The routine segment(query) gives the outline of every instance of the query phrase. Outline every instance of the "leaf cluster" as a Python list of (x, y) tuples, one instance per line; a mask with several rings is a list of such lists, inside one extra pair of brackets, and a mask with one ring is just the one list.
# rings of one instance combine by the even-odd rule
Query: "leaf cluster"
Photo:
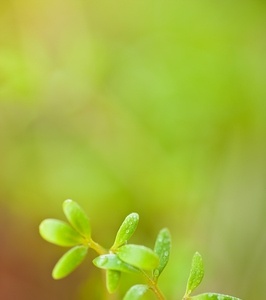
[(90, 248), (96, 251), (99, 255), (92, 261), (95, 266), (106, 271), (106, 287), (109, 292), (113, 293), (117, 290), (122, 273), (138, 273), (144, 276), (147, 280), (147, 284), (141, 285), (136, 285), (129, 290), (123, 299), (139, 299), (144, 293), (150, 289), (163, 298), (157, 284), (158, 279), (161, 273), (168, 262), (171, 244), (171, 239), (169, 231), (165, 228), (160, 231), (156, 240), (154, 250), (143, 245), (129, 244), (128, 241), (134, 233), (138, 225), (139, 217), (138, 213), (132, 213), (127, 216), (119, 228), (113, 243), (110, 249), (106, 249), (92, 239), (90, 221), (83, 209), (75, 202), (71, 200), (66, 200), (63, 204), (63, 211), (69, 223), (55, 219), (46, 219), (42, 221), (39, 227), (40, 235), (47, 241), (56, 245), (66, 247), (71, 247), (58, 261), (54, 267), (52, 273), (53, 279), (60, 279), (65, 277), (75, 270), (82, 262), (85, 258)]
[[(106, 287), (109, 293), (114, 293), (118, 288), (121, 277), (123, 273), (140, 273), (145, 279), (145, 283), (133, 285), (122, 299), (127, 300), (136, 300), (141, 298), (150, 289), (158, 299), (161, 300), (165, 299), (158, 286), (158, 280), (161, 274), (168, 262), (171, 249), (171, 236), (168, 228), (164, 228), (158, 233), (153, 250), (143, 245), (129, 244), (128, 242), (134, 233), (138, 225), (139, 219), (139, 215), (136, 213), (129, 214), (122, 223), (118, 230), (112, 246), (108, 249), (106, 249), (92, 239), (90, 222), (84, 210), (75, 202), (71, 200), (66, 200), (63, 204), (63, 210), (68, 222), (55, 219), (46, 219), (40, 223), (39, 229), (40, 235), (47, 241), (56, 245), (70, 248), (58, 261), (54, 267), (52, 273), (53, 279), (60, 279), (65, 277), (75, 270), (83, 261), (87, 255), (89, 249), (93, 249), (97, 252), (98, 256), (93, 260), (93, 264), (97, 267), (104, 270), (106, 274)], [(196, 252), (192, 260), (192, 264), (183, 300), (241, 300), (234, 297), (212, 293), (208, 293), (192, 296), (191, 293), (196, 289), (203, 279), (204, 271), (202, 259), (200, 253)]]

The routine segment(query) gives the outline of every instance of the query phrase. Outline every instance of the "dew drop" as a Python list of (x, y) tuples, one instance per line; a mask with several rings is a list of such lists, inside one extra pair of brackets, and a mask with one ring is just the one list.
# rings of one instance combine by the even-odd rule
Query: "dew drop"
[(164, 253), (164, 256), (168, 256), (169, 254), (168, 250), (167, 252), (166, 250)]
[(108, 262), (108, 258), (105, 256), (101, 256), (99, 260), (99, 265), (103, 266), (104, 265)]
[(154, 272), (154, 276), (157, 277), (159, 276), (160, 272), (158, 269), (155, 269)]

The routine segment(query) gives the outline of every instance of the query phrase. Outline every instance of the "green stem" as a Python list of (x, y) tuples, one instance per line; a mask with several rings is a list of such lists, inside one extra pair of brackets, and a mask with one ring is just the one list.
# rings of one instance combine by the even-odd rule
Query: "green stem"
[(165, 300), (165, 298), (161, 291), (160, 290), (157, 284), (157, 281), (153, 280), (149, 275), (142, 270), (141, 269), (142, 273), (147, 280), (150, 288), (154, 293), (156, 295), (157, 299), (161, 300)]
[(90, 248), (94, 249), (99, 255), (101, 255), (109, 253), (108, 250), (107, 250), (99, 244), (94, 241), (91, 238), (90, 241), (88, 243)]
[(165, 300), (165, 297), (164, 296), (156, 284), (152, 286), (151, 287), (151, 288), (159, 300)]

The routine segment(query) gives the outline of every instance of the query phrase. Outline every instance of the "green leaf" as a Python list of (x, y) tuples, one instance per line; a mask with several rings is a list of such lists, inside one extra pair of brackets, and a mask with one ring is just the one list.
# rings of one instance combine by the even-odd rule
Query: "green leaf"
[(241, 300), (241, 299), (227, 295), (224, 295), (216, 293), (206, 293), (198, 295), (189, 298), (189, 299), (194, 300)]
[(148, 291), (149, 287), (149, 286), (141, 284), (137, 284), (139, 285), (135, 285), (130, 288), (124, 297), (123, 300), (135, 300), (139, 299)]
[(120, 246), (122, 247), (118, 248), (117, 253), (118, 257), (125, 262), (140, 269), (148, 270), (152, 270), (158, 267), (159, 263), (159, 258), (157, 254), (152, 250), (151, 249), (144, 246), (131, 244), (127, 244), (129, 245)]
[(139, 270), (131, 265), (123, 261), (115, 254), (105, 254), (97, 257), (93, 260), (94, 265), (98, 267), (98, 268), (114, 270), (129, 273), (134, 273), (139, 272)]
[(120, 280), (121, 276), (121, 272), (120, 271), (110, 270), (106, 270), (106, 286), (109, 293), (113, 293), (117, 290)]
[(65, 277), (70, 274), (73, 270), (77, 268), (85, 258), (87, 254), (88, 250), (88, 247), (81, 245), (82, 246), (77, 246), (73, 248), (72, 248), (63, 255), (56, 264), (52, 272), (52, 277), (55, 279), (60, 279)]
[(155, 243), (154, 252), (158, 255), (159, 259), (159, 266), (153, 271), (153, 275), (154, 279), (157, 279), (167, 264), (169, 259), (171, 244), (171, 238), (169, 230), (166, 228), (165, 228), (161, 230), (158, 235)]
[(91, 234), (91, 228), (89, 220), (86, 214), (82, 208), (75, 202), (69, 199), (64, 201), (63, 206), (63, 210), (68, 220), (75, 230), (76, 230), (82, 235), (87, 238), (90, 238)]
[(131, 214), (127, 216), (121, 225), (117, 233), (114, 244), (113, 245), (111, 248), (112, 251), (114, 251), (119, 247), (123, 245), (128, 241), (135, 231), (137, 227), (139, 219), (139, 215), (136, 213), (131, 213)]
[(185, 297), (188, 297), (191, 293), (193, 291), (198, 287), (202, 280), (204, 275), (204, 270), (203, 263), (201, 255), (197, 252), (196, 252), (193, 257), (192, 262), (189, 278), (187, 284), (186, 290)]
[(41, 236), (47, 241), (56, 245), (69, 247), (74, 246), (83, 242), (83, 239), (78, 232), (75, 231), (70, 225), (65, 222), (59, 220), (53, 219), (44, 219), (46, 220), (42, 221), (39, 227), (39, 231)]

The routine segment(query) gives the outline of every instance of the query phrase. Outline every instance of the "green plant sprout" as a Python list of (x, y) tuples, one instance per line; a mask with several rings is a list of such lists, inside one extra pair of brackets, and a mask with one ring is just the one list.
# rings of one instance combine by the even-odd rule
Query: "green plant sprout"
[[(168, 229), (164, 228), (160, 231), (156, 239), (154, 250), (142, 245), (128, 244), (128, 241), (136, 230), (139, 220), (139, 215), (136, 213), (132, 213), (127, 216), (121, 225), (117, 233), (113, 244), (110, 249), (106, 249), (92, 239), (90, 221), (83, 209), (75, 202), (71, 200), (66, 200), (63, 204), (63, 211), (69, 223), (55, 219), (46, 219), (42, 221), (39, 227), (39, 231), (42, 238), (51, 243), (65, 247), (71, 247), (59, 260), (56, 264), (52, 272), (53, 279), (60, 279), (65, 277), (75, 270), (82, 262), (85, 258), (90, 248), (96, 251), (98, 255), (92, 262), (97, 267), (105, 270), (106, 276), (106, 287), (109, 293), (113, 293), (118, 289), (120, 278), (123, 273), (140, 273), (144, 278), (146, 283), (133, 285), (124, 296), (123, 300), (134, 300), (141, 299), (144, 294), (151, 289), (158, 300), (166, 300), (158, 285), (158, 279), (168, 262), (171, 248), (171, 237)], [(188, 278), (186, 290), (182, 300), (240, 300), (239, 298), (215, 293), (207, 293), (191, 296), (191, 294), (199, 285), (203, 279), (204, 273), (202, 258), (200, 254), (196, 252), (193, 257), (189, 278)]]

